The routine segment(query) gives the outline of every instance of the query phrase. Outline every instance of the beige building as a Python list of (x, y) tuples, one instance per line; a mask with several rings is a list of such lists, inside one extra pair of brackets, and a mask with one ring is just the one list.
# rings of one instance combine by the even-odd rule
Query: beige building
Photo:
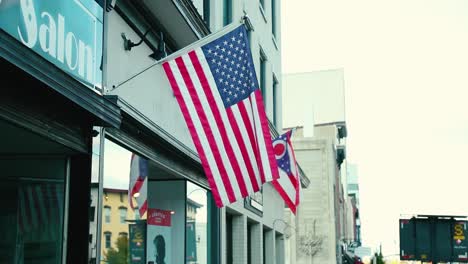
[[(304, 137), (302, 133), (304, 129), (298, 128), (293, 136), (292, 141), (298, 163), (300, 163), (303, 170), (310, 180), (310, 187), (302, 190), (301, 202), (296, 217), (290, 216), (288, 220), (294, 231), (288, 237), (286, 241), (286, 249), (288, 257), (288, 263), (296, 263), (300, 264), (311, 263), (341, 263), (341, 249), (343, 233), (343, 210), (345, 206), (343, 198), (338, 162), (340, 154), (336, 147), (334, 140), (326, 137), (318, 138)], [(338, 129), (336, 125), (334, 131)]]
[(104, 188), (102, 231), (101, 248), (104, 256), (107, 251), (111, 247), (115, 248), (115, 244), (119, 236), (128, 236), (129, 231), (128, 228), (129, 220), (135, 220), (135, 212), (129, 207), (128, 196), (128, 190), (124, 189), (112, 189)]

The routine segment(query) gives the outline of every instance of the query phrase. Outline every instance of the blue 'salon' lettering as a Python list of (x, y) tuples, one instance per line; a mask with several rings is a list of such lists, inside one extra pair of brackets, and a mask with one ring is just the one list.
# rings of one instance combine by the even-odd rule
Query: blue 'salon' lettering
[[(65, 33), (65, 19), (59, 12), (57, 18), (57, 23), (53, 16), (45, 11), (41, 13), (41, 21), (38, 21), (33, 0), (20, 0), (22, 15), (26, 32), (22, 32), (18, 25), (18, 31), (19, 37), (23, 44), (30, 48), (34, 48), (38, 40), (42, 50), (49, 55), (63, 64), (65, 63), (72, 72), (78, 68), (78, 73), (82, 78), (86, 78), (89, 82), (93, 82), (93, 50), (91, 46), (85, 44), (82, 40), (78, 39), (72, 32)], [(38, 32), (38, 22), (43, 24), (40, 24)]]

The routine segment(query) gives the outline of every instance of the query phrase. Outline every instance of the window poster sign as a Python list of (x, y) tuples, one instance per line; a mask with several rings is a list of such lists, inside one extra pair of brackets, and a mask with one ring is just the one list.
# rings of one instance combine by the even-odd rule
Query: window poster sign
[(102, 22), (103, 8), (94, 0), (63, 0), (59, 1), (41, 0), (0, 0), (0, 27), (20, 42), (74, 77), (90, 86), (101, 87), (101, 68), (103, 26)]
[(129, 225), (129, 255), (131, 264), (146, 264), (145, 254), (146, 242), (146, 223), (143, 219), (143, 221), (132, 224)]
[(172, 230), (171, 221), (171, 211), (152, 208), (149, 207), (147, 217), (147, 260), (149, 264), (171, 264), (171, 257), (172, 253), (171, 244), (171, 234)]

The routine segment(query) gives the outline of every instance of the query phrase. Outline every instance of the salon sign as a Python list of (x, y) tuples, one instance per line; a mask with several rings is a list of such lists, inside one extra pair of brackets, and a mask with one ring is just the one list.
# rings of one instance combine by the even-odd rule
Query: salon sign
[(20, 42), (74, 77), (90, 86), (100, 86), (101, 76), (100, 70), (102, 49), (102, 20), (103, 12), (101, 7), (95, 0), (62, 0), (58, 1), (44, 0), (0, 0), (0, 28)]

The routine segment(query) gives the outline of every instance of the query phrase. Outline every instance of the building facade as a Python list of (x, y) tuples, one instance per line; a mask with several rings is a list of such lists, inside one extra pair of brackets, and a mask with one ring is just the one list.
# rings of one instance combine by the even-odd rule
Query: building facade
[(354, 213), (353, 217), (354, 239), (356, 243), (356, 248), (362, 245), (361, 238), (361, 225), (360, 212), (359, 185), (358, 168), (356, 164), (352, 164), (348, 163), (348, 175), (347, 179), (348, 191), (348, 197), (352, 202)]
[(311, 187), (303, 191), (303, 197), (296, 218), (289, 218), (299, 235), (289, 237), (288, 242), (290, 263), (307, 263), (311, 261), (319, 263), (341, 263), (343, 253), (349, 242), (354, 241), (354, 231), (352, 227), (352, 218), (353, 214), (352, 201), (348, 198), (346, 148), (347, 131), (346, 126), (344, 74), (343, 69), (335, 69), (313, 72), (287, 74), (283, 76), (283, 127), (299, 127), (293, 139), (297, 159), (311, 180)]
[[(166, 263), (284, 263), (284, 226), (280, 225), (284, 215), (284, 202), (269, 183), (260, 192), (244, 200), (221, 209), (215, 206), (209, 186), (180, 110), (164, 76), (155, 74), (152, 67), (158, 60), (191, 44), (228, 24), (243, 21), (248, 29), (250, 45), (273, 137), (281, 130), (281, 74), (279, 1), (231, 1), (185, 0), (139, 1), (121, 0), (105, 1), (69, 0), (54, 4), (41, 0), (0, 2), (0, 49), (2, 69), (15, 85), (7, 85), (0, 96), (0, 125), (2, 133), (0, 168), (7, 173), (0, 175), (1, 187), (11, 199), (6, 216), (0, 217), (6, 238), (0, 258), (1, 263), (27, 263), (34, 259), (41, 263), (157, 263), (164, 257)], [(129, 177), (134, 156), (147, 161), (147, 212), (140, 215), (136, 197), (128, 197)], [(154, 223), (155, 216), (165, 221)], [(303, 184), (307, 186), (307, 179), (303, 177)]]

